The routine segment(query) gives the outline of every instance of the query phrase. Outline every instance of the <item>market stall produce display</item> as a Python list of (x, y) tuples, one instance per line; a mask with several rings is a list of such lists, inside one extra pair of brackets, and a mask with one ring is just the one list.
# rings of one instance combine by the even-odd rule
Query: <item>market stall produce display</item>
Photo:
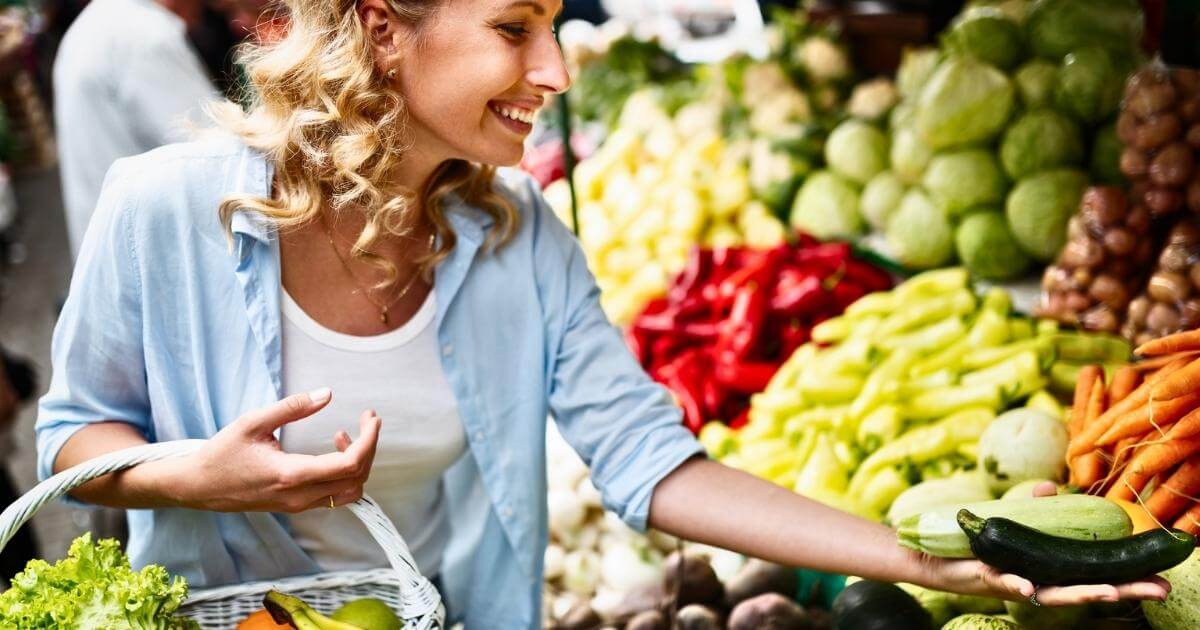
[(803, 234), (796, 245), (783, 244), (767, 250), (743, 248), (696, 249), (664, 298), (654, 299), (632, 323), (627, 338), (631, 349), (650, 375), (670, 389), (684, 411), (684, 424), (696, 434), (708, 420), (723, 420), (736, 428), (745, 424), (751, 395), (763, 391), (783, 361), (810, 339), (811, 327), (842, 312), (844, 308), (864, 295), (891, 287), (889, 274), (854, 257), (847, 243), (819, 243)]
[(792, 225), (824, 237), (855, 238), (869, 227), (884, 233), (887, 253), (911, 269), (930, 269), (961, 261), (978, 279), (1005, 280), (1023, 276), (1034, 262), (1052, 261), (1066, 240), (1066, 224), (1090, 178), (1104, 183), (1119, 178), (1113, 122), (1125, 76), (1132, 72), (1142, 20), (1135, 2), (1107, 2), (1090, 12), (1080, 12), (1070, 0), (968, 7), (943, 35), (941, 48), (908, 51), (895, 79), (901, 98), (883, 126), (851, 117), (833, 130), (826, 147), (827, 170), (806, 181), (791, 216)]
[[(1062, 410), (1045, 388), (1054, 385), (1056, 371), (1074, 372), (1083, 356), (1105, 361), (1127, 358), (1129, 346), (1117, 338), (1059, 332), (1055, 322), (1031, 320), (1012, 314), (1009, 296), (1001, 289), (991, 289), (980, 298), (970, 289), (966, 270), (950, 269), (921, 274), (889, 292), (870, 293), (847, 308), (844, 315), (822, 322), (813, 329), (813, 343), (804, 345), (789, 358), (763, 393), (753, 397), (748, 425), (736, 432), (719, 423), (707, 423), (699, 436), (712, 455), (729, 464), (854, 513), (880, 519), (902, 492), (920, 481), (949, 477), (956, 472), (977, 467), (986, 486), (988, 477), (1004, 476), (986, 492), (1001, 492), (1021, 480), (1043, 477), (1063, 468), (1061, 451), (1049, 450), (1043, 466), (1030, 454), (1043, 451), (1044, 432), (1032, 429), (1013, 432), (1017, 440), (1000, 431), (1006, 421), (995, 423), (996, 440), (981, 441), (999, 413), (1018, 403), (1049, 411), (1051, 427)], [(1006, 461), (1007, 452), (1021, 453), (1018, 464)], [(1016, 426), (1032, 423), (1026, 415)]]

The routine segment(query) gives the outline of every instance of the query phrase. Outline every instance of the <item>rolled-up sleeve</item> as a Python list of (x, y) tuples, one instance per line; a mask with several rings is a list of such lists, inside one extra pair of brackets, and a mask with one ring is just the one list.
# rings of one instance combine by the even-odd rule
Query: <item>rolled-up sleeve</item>
[(94, 422), (119, 421), (131, 424), (147, 435), (149, 431), (149, 404), (143, 348), (141, 298), (133, 217), (136, 200), (127, 183), (134, 175), (122, 177), (120, 161), (110, 169), (79, 254), (67, 298), (54, 331), (51, 354), (52, 374), (49, 390), (40, 400), (36, 425), (39, 479), (45, 479), (53, 473), (54, 462), (64, 443), (78, 430)]
[(659, 482), (685, 461), (705, 451), (681, 422), (681, 412), (667, 390), (649, 377), (628, 350), (619, 331), (609, 322), (599, 304), (599, 291), (576, 239), (549, 209), (536, 186), (528, 191), (535, 211), (535, 260), (550, 339), (549, 405), (564, 438), (589, 466), (593, 482), (602, 495), (604, 506), (638, 531), (646, 529), (652, 493)]

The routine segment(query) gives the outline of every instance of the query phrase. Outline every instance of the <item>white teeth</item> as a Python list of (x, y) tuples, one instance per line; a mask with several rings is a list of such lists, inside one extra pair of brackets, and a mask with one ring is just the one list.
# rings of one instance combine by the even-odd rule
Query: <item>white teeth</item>
[(531, 110), (494, 106), (494, 111), (510, 119), (530, 124), (534, 123), (534, 112)]

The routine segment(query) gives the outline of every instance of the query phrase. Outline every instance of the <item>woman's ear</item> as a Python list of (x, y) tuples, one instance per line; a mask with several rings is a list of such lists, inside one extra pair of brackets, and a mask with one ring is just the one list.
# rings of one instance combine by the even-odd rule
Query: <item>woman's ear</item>
[(365, 34), (374, 54), (376, 66), (382, 74), (399, 65), (401, 45), (408, 35), (409, 27), (398, 18), (385, 0), (358, 0), (356, 10), (365, 30)]

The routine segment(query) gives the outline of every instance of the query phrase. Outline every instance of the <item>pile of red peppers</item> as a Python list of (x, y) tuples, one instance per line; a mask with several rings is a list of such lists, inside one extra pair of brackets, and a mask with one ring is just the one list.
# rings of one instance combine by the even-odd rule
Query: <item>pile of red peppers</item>
[(665, 297), (652, 301), (627, 331), (627, 343), (651, 377), (671, 389), (684, 411), (684, 424), (696, 434), (708, 420), (721, 420), (736, 428), (746, 424), (750, 395), (763, 391), (779, 367), (799, 347), (810, 340), (811, 327), (842, 312), (844, 308), (867, 293), (891, 289), (891, 276), (881, 269), (854, 257), (847, 243), (821, 243), (806, 235), (799, 235), (798, 242), (764, 250), (744, 248), (696, 249)]

